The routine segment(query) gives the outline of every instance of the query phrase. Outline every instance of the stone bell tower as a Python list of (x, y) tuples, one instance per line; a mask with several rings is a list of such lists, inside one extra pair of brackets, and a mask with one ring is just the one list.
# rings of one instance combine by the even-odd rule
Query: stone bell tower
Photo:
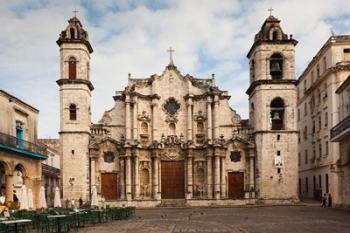
[(90, 80), (90, 70), (89, 65), (90, 59), (90, 55), (93, 51), (88, 39), (88, 34), (77, 17), (74, 17), (68, 20), (68, 26), (61, 33), (56, 43), (60, 46), (60, 78), (57, 82), (60, 88), (60, 140), (62, 160), (62, 171), (63, 199), (73, 199), (77, 200), (81, 197), (84, 201), (89, 199), (89, 161), (88, 148), (90, 136), (91, 114), (91, 92), (94, 88)]
[(297, 41), (291, 36), (284, 33), (280, 25), (280, 20), (271, 15), (263, 23), (260, 31), (256, 34), (254, 42), (247, 56), (250, 63), (250, 85), (246, 93), (249, 95), (250, 124), (254, 127), (254, 134), (256, 145), (257, 154), (256, 171), (256, 182), (257, 198), (269, 202), (293, 201), (297, 199), (298, 161), (298, 136), (296, 116), (297, 96), (297, 92), (295, 76), (295, 48)]

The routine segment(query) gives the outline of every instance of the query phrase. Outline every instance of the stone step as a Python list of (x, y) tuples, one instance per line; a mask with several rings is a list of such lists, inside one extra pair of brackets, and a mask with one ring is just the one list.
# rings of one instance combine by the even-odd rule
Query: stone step
[(162, 199), (161, 202), (160, 207), (186, 207), (186, 200), (184, 199)]

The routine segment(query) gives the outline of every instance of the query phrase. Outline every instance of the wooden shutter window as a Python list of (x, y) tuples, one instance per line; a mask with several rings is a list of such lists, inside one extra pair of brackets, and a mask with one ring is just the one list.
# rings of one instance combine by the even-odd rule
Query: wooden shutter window
[(76, 79), (76, 59), (73, 57), (72, 56), (69, 60), (69, 79)]

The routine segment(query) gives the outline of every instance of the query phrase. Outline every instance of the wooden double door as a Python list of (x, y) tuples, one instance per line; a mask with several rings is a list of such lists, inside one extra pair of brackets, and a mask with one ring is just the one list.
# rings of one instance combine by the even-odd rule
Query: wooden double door
[(228, 197), (231, 199), (239, 199), (244, 198), (244, 173), (242, 172), (229, 172), (228, 175)]
[(101, 190), (103, 197), (107, 200), (114, 200), (118, 199), (119, 190), (118, 189), (118, 175), (115, 173), (104, 173), (102, 174), (101, 175)]
[(185, 176), (184, 161), (162, 161), (161, 164), (161, 191), (162, 199), (180, 199), (185, 198)]

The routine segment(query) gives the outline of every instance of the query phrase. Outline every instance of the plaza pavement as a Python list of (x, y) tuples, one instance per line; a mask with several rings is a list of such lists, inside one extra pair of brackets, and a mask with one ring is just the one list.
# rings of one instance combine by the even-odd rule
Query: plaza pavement
[(331, 209), (320, 208), (319, 203), (310, 203), (296, 206), (260, 206), (216, 208), (167, 208), (137, 209), (134, 217), (129, 220), (115, 221), (83, 229), (79, 229), (79, 232), (94, 233), (108, 233), (112, 232), (135, 233), (181, 233), (207, 233), (211, 232), (220, 233), (226, 233), (230, 232), (235, 233), (305, 233), (350, 233), (350, 210), (329, 208)]

